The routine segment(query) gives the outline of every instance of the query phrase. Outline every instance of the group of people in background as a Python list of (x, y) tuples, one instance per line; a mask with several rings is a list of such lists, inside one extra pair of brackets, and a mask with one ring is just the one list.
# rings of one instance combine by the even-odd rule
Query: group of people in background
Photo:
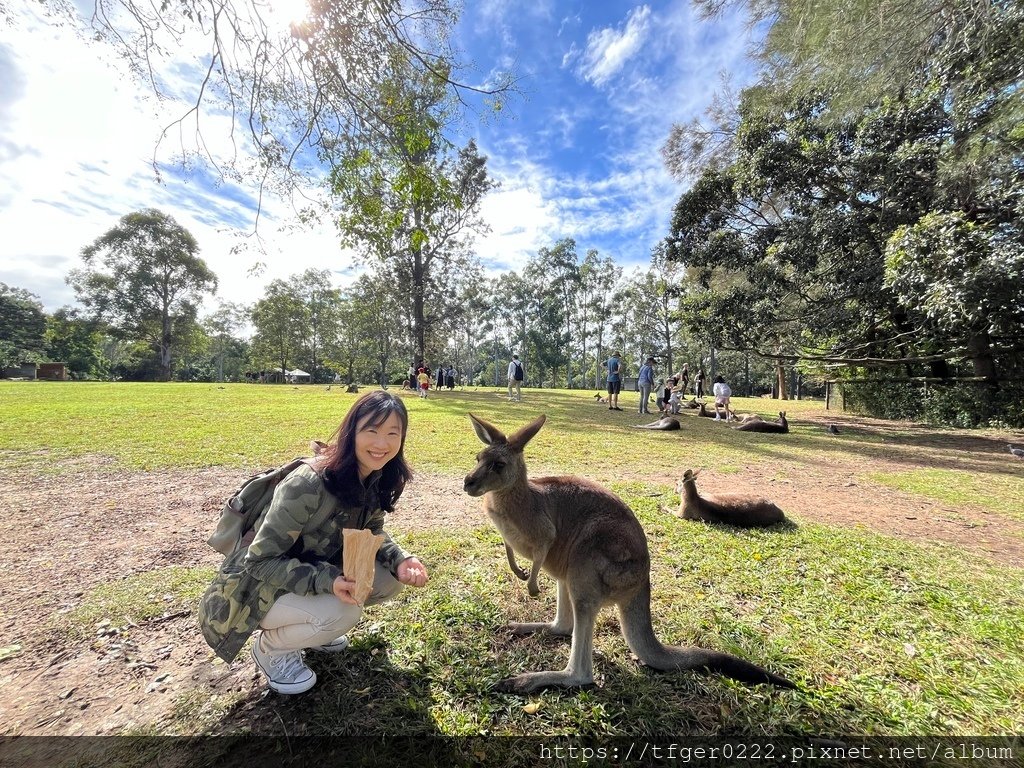
[[(681, 369), (674, 375), (663, 379), (663, 385), (656, 397), (656, 406), (662, 415), (679, 414), (683, 399), (690, 390), (691, 377), (688, 364), (684, 364)], [(640, 393), (639, 414), (652, 413), (649, 409), (650, 396), (655, 384), (654, 371), (655, 358), (649, 356), (640, 370), (638, 377), (638, 388)], [(712, 391), (717, 421), (723, 418), (727, 420), (731, 417), (731, 389), (722, 375), (717, 375), (714, 380)], [(693, 393), (696, 398), (702, 398), (705, 394), (704, 386), (707, 375), (702, 365), (693, 378)]]
[(434, 373), (429, 367), (422, 366), (418, 367), (414, 364), (408, 369), (407, 376), (403, 383), (403, 389), (416, 389), (418, 394), (422, 398), (428, 397), (429, 391), (432, 387), (436, 389), (446, 388), (453, 391), (458, 383), (458, 370), (453, 366), (440, 365)]
[[(656, 380), (654, 370), (656, 363), (655, 357), (647, 357), (639, 370), (637, 382), (640, 398), (638, 409), (639, 414), (652, 414), (649, 408), (652, 394), (654, 394), (657, 409), (662, 415), (679, 414), (682, 402), (692, 386), (693, 395), (699, 399), (705, 396), (706, 372), (701, 364), (692, 377), (687, 363), (675, 374), (663, 379), (662, 387), (655, 393)], [(412, 365), (402, 388), (416, 389), (420, 397), (427, 398), (431, 388), (454, 390), (458, 382), (458, 370), (453, 366), (441, 365), (434, 372), (429, 367)], [(621, 354), (614, 350), (606, 361), (600, 363), (606, 375), (608, 409), (622, 411), (619, 402), (624, 372)], [(526, 376), (525, 364), (514, 352), (507, 367), (508, 402), (522, 402), (522, 386)], [(715, 399), (716, 419), (729, 418), (731, 391), (723, 376), (716, 376), (712, 392)]]

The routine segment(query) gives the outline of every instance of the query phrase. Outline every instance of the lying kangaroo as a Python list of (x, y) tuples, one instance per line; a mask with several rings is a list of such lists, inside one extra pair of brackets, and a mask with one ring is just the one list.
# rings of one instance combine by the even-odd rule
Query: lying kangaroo
[(644, 664), (659, 670), (702, 669), (720, 673), (749, 684), (766, 683), (793, 689), (796, 685), (751, 663), (725, 653), (697, 648), (662, 645), (653, 632), (650, 608), (651, 591), (649, 554), (645, 533), (630, 508), (614, 494), (587, 479), (569, 476), (528, 479), (522, 450), (539, 431), (547, 418), (542, 415), (509, 437), (490, 424), (470, 414), (476, 434), (486, 446), (477, 456), (477, 466), (465, 477), (464, 488), (470, 496), (483, 496), (485, 511), (503, 537), (510, 560), (514, 564), (511, 549), (533, 561), (529, 577), (530, 595), (539, 594), (537, 579), (541, 566), (557, 580), (557, 608), (552, 623), (512, 623), (513, 633), (521, 635), (539, 632), (572, 637), (569, 660), (565, 670), (524, 673), (497, 683), (498, 691), (526, 694), (547, 686), (575, 687), (593, 683), (593, 635), (598, 612), (604, 605), (615, 604), (619, 612), (621, 631), (629, 647)]
[(761, 420), (746, 421), (735, 427), (736, 431), (770, 433), (789, 433), (788, 422), (784, 411), (779, 413), (779, 419), (774, 422), (769, 422)]
[(697, 415), (701, 417), (705, 417), (714, 419), (716, 415), (714, 412), (708, 411), (705, 403), (698, 403), (699, 410)]
[(668, 431), (679, 430), (681, 427), (679, 420), (672, 417), (665, 417), (654, 422), (644, 425), (634, 425), (634, 428), (657, 430)]
[(760, 527), (769, 526), (785, 520), (784, 512), (776, 505), (767, 499), (751, 495), (729, 493), (700, 496), (694, 481), (701, 470), (694, 471), (687, 468), (678, 482), (676, 489), (682, 499), (677, 516), (684, 519), (726, 524), (741, 527)]

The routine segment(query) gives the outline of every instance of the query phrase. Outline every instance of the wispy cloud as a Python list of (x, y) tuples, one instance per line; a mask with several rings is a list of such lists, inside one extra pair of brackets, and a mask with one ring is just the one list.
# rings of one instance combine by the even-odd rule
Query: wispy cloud
[[(612, 15), (606, 4), (556, 0), (526, 4), (513, 0), (483, 0), (467, 6), (463, 40), (483, 77), (514, 62), (522, 77), (523, 99), (513, 100), (496, 121), (466, 126), (489, 158), (488, 169), (503, 185), (486, 199), (482, 212), (492, 231), (476, 240), (476, 250), (490, 273), (517, 268), (562, 237), (574, 237), (581, 252), (594, 247), (626, 267), (647, 264), (651, 248), (663, 235), (681, 187), (664, 170), (658, 150), (672, 123), (697, 117), (710, 102), (720, 70), (731, 70), (742, 87), (746, 35), (742, 17), (726, 15), (709, 25), (696, 22), (689, 0), (637, 5), (626, 14)], [(25, 11), (22, 29), (0, 29), (0, 280), (38, 293), (50, 309), (74, 299), (62, 277), (80, 262), (77, 253), (131, 211), (154, 206), (171, 214), (199, 239), (203, 257), (220, 278), (223, 299), (248, 303), (260, 297), (267, 282), (314, 267), (331, 269), (342, 284), (360, 271), (352, 253), (342, 250), (332, 225), (310, 230), (292, 226), (292, 203), (268, 195), (261, 201), (260, 229), (264, 251), (234, 249), (255, 221), (256, 191), (245, 181), (223, 181), (217, 169), (194, 160), (182, 168), (176, 156), (198, 148), (196, 124), (175, 125), (158, 150), (153, 149), (161, 130), (188, 111), (198, 85), (195, 52), (180, 50), (178, 60), (160, 71), (160, 81), (177, 99), (147, 100), (115, 60), (102, 59), (103, 46), (87, 43)], [(248, 135), (234, 130), (229, 114), (206, 111), (200, 129), (210, 154), (223, 164), (251, 153)], [(153, 160), (162, 170), (163, 184), (154, 180)], [(257, 260), (266, 264), (257, 276), (248, 272)]]
[[(606, 27), (589, 33), (585, 50), (578, 56), (579, 60), (576, 71), (584, 79), (598, 86), (605, 84), (624, 67), (627, 62), (641, 50), (650, 28), (651, 8), (645, 4), (631, 10), (623, 26), (619, 28)], [(565, 63), (570, 63), (575, 57), (570, 57)]]
[[(66, 28), (55, 27), (28, 9), (19, 16), (16, 25), (0, 27), (0, 233), (0, 280), (36, 293), (50, 310), (75, 299), (63, 280), (68, 271), (81, 266), (79, 252), (132, 211), (155, 206), (171, 215), (198, 239), (202, 257), (220, 278), (220, 296), (227, 300), (248, 303), (260, 297), (268, 280), (294, 275), (311, 267), (344, 270), (351, 268), (353, 255), (342, 251), (333, 228), (283, 233), (280, 227), (294, 216), (289, 203), (269, 195), (263, 198), (259, 239), (247, 236), (256, 224), (257, 192), (248, 184), (222, 178), (217, 170), (197, 159), (183, 166), (179, 156), (197, 150), (200, 134), (208, 152), (225, 164), (250, 152), (244, 132), (235, 131), (227, 114), (205, 113), (199, 131), (194, 123), (175, 126), (157, 149), (159, 133), (188, 110), (196, 86), (194, 66), (173, 66), (162, 73), (162, 82), (182, 99), (153, 100), (112, 62), (105, 59), (103, 46), (86, 44)], [(257, 261), (266, 265), (256, 276), (248, 274)], [(156, 180), (153, 162), (161, 169), (162, 183)]]
[(637, 7), (617, 26), (600, 26), (589, 33), (584, 51), (567, 39), (566, 71), (588, 79), (598, 91), (576, 84), (540, 93), (533, 128), (512, 138), (505, 127), (501, 140), (491, 139), (489, 168), (504, 183), (494, 206), (497, 215), (514, 213), (520, 227), (496, 227), (480, 246), (481, 256), (519, 267), (539, 250), (563, 237), (574, 237), (582, 251), (592, 247), (617, 259), (623, 266), (648, 264), (651, 249), (667, 234), (670, 215), (682, 188), (665, 170), (659, 150), (673, 122), (683, 122), (703, 113), (718, 85), (718, 72), (727, 70), (743, 74), (747, 33), (741, 14), (727, 15), (710, 27), (695, 20), (688, 2), (677, 2), (653, 12), (646, 6)]

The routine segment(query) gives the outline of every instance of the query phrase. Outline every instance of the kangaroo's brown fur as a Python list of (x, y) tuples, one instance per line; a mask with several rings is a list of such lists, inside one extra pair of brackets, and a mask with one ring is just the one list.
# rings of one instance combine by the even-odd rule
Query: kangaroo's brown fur
[(742, 527), (766, 527), (786, 520), (783, 511), (776, 505), (767, 499), (751, 495), (733, 494), (700, 495), (696, 487), (695, 480), (699, 472), (687, 469), (678, 482), (676, 489), (681, 498), (678, 516), (683, 519), (725, 524)]
[(699, 403), (699, 407), (698, 416), (702, 417), (715, 418), (715, 413), (708, 411), (705, 403)]
[(746, 421), (735, 427), (736, 431), (770, 433), (789, 433), (788, 423), (785, 412), (781, 411), (777, 421), (771, 422), (760, 420)]
[(665, 417), (654, 422), (644, 425), (634, 425), (635, 428), (668, 431), (679, 430), (681, 427), (679, 420), (673, 417)]
[(526, 623), (510, 625), (516, 634), (543, 632), (572, 637), (569, 659), (565, 670), (529, 672), (499, 682), (498, 689), (523, 695), (548, 686), (576, 687), (593, 683), (593, 634), (598, 612), (603, 606), (615, 604), (619, 612), (621, 631), (631, 649), (644, 664), (659, 670), (701, 669), (718, 672), (747, 683), (769, 683), (782, 687), (795, 688), (791, 682), (730, 654), (698, 648), (663, 645), (654, 635), (650, 608), (651, 592), (649, 552), (645, 533), (630, 508), (610, 491), (586, 479), (568, 476), (528, 479), (522, 450), (546, 421), (543, 415), (508, 437), (492, 425), (470, 414), (475, 432), (486, 446), (477, 456), (477, 466), (465, 477), (464, 488), (470, 496), (483, 496), (486, 513), (502, 535), (512, 563), (511, 549), (532, 561), (528, 587), (531, 595), (539, 594), (537, 579), (541, 567), (557, 580), (557, 608), (551, 623)]

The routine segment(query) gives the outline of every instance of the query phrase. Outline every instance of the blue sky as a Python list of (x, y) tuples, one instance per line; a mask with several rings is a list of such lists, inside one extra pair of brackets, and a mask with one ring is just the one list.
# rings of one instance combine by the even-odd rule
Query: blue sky
[[(476, 240), (476, 250), (490, 273), (520, 268), (532, 254), (564, 237), (575, 237), (580, 255), (594, 247), (627, 269), (647, 265), (651, 248), (665, 235), (672, 207), (684, 187), (666, 174), (659, 152), (671, 125), (702, 114), (726, 71), (740, 87), (753, 76), (745, 55), (750, 41), (742, 18), (733, 15), (714, 22), (699, 22), (688, 2), (583, 2), (579, 0), (468, 0), (455, 40), (472, 66), (462, 76), (477, 83), (493, 71), (512, 67), (522, 90), (495, 119), (467, 118), (464, 138), (474, 136), (500, 186), (484, 203), (483, 214), (492, 231)], [(221, 179), (211, 167), (174, 167), (171, 150), (179, 135), (155, 149), (162, 128), (184, 111), (181, 103), (154, 100), (114, 56), (38, 16), (30, 7), (0, 26), (0, 281), (37, 293), (49, 311), (74, 300), (63, 276), (80, 264), (78, 252), (131, 211), (154, 206), (170, 214), (198, 238), (202, 256), (219, 277), (218, 299), (240, 302), (256, 301), (269, 279), (284, 278), (310, 267), (334, 270), (341, 285), (354, 274), (352, 253), (344, 252), (329, 225), (302, 231), (290, 226), (292, 207), (286, 200), (266, 199), (260, 227), (265, 255), (245, 246), (255, 218), (255, 189)], [(213, 114), (204, 119), (204, 134), (214, 155), (234, 152), (226, 117)], [(165, 76), (172, 85), (190, 67), (168, 63)], [(164, 170), (162, 184), (155, 179), (154, 156)], [(180, 81), (182, 94), (193, 85)]]

